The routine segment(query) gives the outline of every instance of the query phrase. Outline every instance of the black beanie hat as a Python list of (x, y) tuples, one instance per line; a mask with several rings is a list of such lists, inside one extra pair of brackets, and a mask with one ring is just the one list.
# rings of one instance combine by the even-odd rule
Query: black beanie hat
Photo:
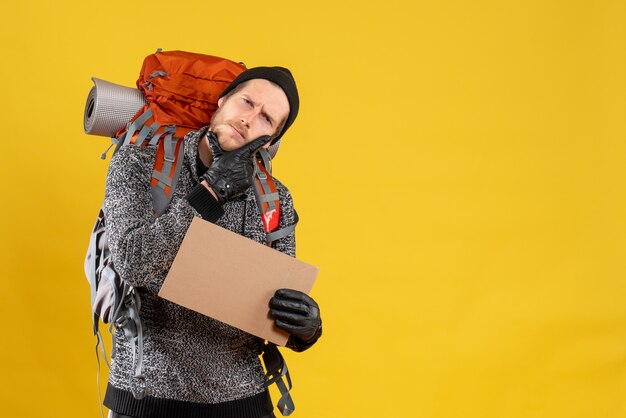
[(299, 98), (297, 89), (294, 78), (289, 70), (283, 67), (256, 67), (248, 69), (237, 76), (225, 90), (220, 94), (220, 98), (227, 94), (240, 84), (246, 81), (254, 79), (264, 79), (272, 82), (276, 84), (283, 90), (287, 97), (289, 104), (289, 112), (282, 131), (273, 139), (272, 144), (280, 139), (294, 121), (298, 113), (299, 107)]

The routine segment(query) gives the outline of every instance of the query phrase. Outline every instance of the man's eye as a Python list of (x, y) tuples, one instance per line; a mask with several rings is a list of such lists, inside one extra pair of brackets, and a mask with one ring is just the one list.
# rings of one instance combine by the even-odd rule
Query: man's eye
[(252, 102), (248, 99), (247, 98), (243, 98), (244, 102), (249, 106), (252, 106)]
[(266, 120), (264, 121), (270, 125), (272, 125), (271, 120), (267, 115), (263, 115), (263, 119)]

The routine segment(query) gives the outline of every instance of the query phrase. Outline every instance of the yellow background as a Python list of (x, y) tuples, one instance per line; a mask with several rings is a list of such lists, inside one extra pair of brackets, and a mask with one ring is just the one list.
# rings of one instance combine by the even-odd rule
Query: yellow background
[(275, 175), (291, 188), (301, 220), (298, 232), (298, 257), (322, 268), (313, 295), (321, 304), (325, 335), (317, 347), (302, 355), (286, 353), (294, 381), (295, 417), (418, 417), (422, 418), (519, 417), (626, 417), (626, 230), (625, 215), (626, 7), (624, 1), (489, 1), (241, 1), (80, 1), (56, 2), (22, 0), (0, 5), (0, 176), (2, 180), (0, 270), (0, 417), (99, 417), (87, 284), (81, 267), (91, 227), (101, 202), (107, 163), (98, 158), (109, 142), (82, 133), (82, 115), (92, 76), (132, 87), (144, 57), (158, 48), (187, 50), (243, 60), (248, 65), (285, 65), (297, 78), (302, 102), (300, 118), (286, 136), (274, 166)]

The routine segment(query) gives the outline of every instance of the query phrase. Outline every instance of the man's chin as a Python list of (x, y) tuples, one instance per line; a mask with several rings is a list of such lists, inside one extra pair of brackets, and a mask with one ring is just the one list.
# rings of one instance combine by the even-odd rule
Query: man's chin
[(216, 127), (213, 131), (217, 137), (220, 147), (225, 151), (231, 151), (239, 148), (245, 145), (246, 141), (240, 137), (233, 135), (230, 128), (225, 127), (221, 125)]
[(218, 136), (218, 142), (221, 148), (225, 151), (231, 151), (236, 149), (239, 148), (244, 145), (244, 143), (235, 138), (232, 137), (227, 135), (221, 135), (223, 136)]

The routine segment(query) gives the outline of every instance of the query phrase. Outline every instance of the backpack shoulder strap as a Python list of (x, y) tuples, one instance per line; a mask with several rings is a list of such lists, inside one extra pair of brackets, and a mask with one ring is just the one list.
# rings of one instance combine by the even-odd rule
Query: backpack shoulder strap
[(271, 157), (266, 149), (261, 148), (257, 153), (261, 157), (256, 159), (255, 172), (254, 190), (258, 208), (261, 215), (266, 236), (266, 241), (268, 245), (277, 240), (285, 237), (293, 232), (299, 220), (297, 213), (295, 213), (295, 223), (277, 230), (280, 218), (280, 203), (278, 191), (271, 173)]
[(177, 132), (177, 126), (170, 125), (163, 131), (164, 136), (158, 143), (156, 158), (151, 181), (151, 192), (154, 212), (159, 216), (164, 213), (168, 206), (179, 178), (182, 167), (182, 154), (184, 147), (183, 135), (174, 136)]

